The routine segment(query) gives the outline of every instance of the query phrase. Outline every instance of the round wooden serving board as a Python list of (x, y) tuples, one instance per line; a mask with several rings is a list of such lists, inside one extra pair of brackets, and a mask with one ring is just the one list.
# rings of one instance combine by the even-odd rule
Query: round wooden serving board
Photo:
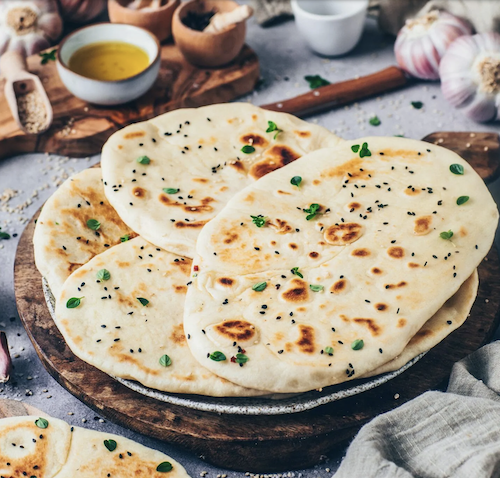
[[(41, 277), (34, 263), (32, 238), (37, 214), (26, 227), (19, 244), (15, 264), (15, 285), (17, 305), (21, 319), (39, 356), (49, 373), (72, 394), (110, 420), (140, 433), (186, 447), (217, 466), (241, 471), (270, 472), (308, 467), (318, 463), (323, 455), (352, 438), (362, 425), (377, 415), (386, 412), (427, 391), (445, 383), (454, 363), (475, 350), (490, 339), (498, 325), (500, 304), (500, 265), (497, 251), (493, 248), (479, 268), (480, 285), (477, 298), (468, 321), (401, 375), (370, 391), (304, 412), (287, 415), (263, 416), (224, 415), (199, 411), (161, 402), (130, 390), (107, 375), (77, 358), (69, 349), (51, 318), (43, 293)], [(468, 148), (468, 159), (486, 181), (498, 174), (498, 163), (491, 162), (480, 153), (486, 144), (498, 144), (498, 137), (492, 134), (472, 136), (465, 133), (441, 133), (425, 138), (430, 142), (437, 142), (458, 151), (469, 136), (474, 144)]]

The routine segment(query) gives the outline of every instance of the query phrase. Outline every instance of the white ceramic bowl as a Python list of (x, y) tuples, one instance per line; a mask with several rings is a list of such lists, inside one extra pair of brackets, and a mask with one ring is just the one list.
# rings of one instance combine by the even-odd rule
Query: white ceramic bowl
[[(73, 95), (87, 102), (103, 105), (115, 105), (125, 103), (139, 97), (149, 90), (158, 76), (160, 65), (160, 45), (157, 39), (153, 34), (142, 28), (126, 24), (108, 23), (102, 23), (84, 27), (75, 31), (63, 39), (59, 47), (57, 55), (57, 69), (63, 83)], [(80, 48), (89, 44), (102, 41), (117, 41), (126, 42), (137, 46), (145, 50), (149, 57), (149, 65), (141, 72), (131, 77), (116, 81), (106, 81), (91, 79), (76, 73), (69, 69), (68, 64), (70, 57)]]
[(322, 55), (329, 56), (336, 56), (345, 54), (354, 48), (358, 42), (362, 33), (369, 1), (365, 0), (291, 0), (293, 10), (297, 27), (311, 49)]

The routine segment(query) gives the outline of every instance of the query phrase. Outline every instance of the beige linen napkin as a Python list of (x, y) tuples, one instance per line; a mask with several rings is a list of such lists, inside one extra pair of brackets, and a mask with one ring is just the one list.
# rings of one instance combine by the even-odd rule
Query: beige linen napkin
[(500, 478), (500, 340), (482, 348), (454, 365), (447, 392), (428, 392), (390, 412), (379, 416), (363, 427), (350, 446), (346, 456), (334, 478)]

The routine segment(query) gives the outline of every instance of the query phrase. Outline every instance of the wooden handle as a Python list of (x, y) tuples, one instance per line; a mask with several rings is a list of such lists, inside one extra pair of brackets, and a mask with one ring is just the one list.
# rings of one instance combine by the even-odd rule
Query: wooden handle
[(321, 87), (302, 95), (283, 101), (261, 106), (265, 109), (289, 113), (299, 116), (304, 116), (316, 113), (395, 89), (406, 85), (408, 80), (403, 71), (398, 68), (393, 66), (373, 74), (355, 79), (345, 81)]
[(17, 51), (6, 51), (0, 58), (0, 70), (3, 76), (8, 80), (13, 80), (17, 78), (20, 73), (28, 71), (27, 68), (26, 58), (22, 54)]

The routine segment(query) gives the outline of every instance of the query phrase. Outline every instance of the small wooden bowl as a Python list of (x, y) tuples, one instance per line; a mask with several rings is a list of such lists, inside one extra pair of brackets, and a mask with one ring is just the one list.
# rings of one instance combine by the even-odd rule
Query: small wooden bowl
[(190, 0), (178, 7), (173, 16), (172, 31), (175, 42), (187, 60), (192, 64), (204, 67), (215, 67), (227, 64), (237, 56), (243, 47), (246, 33), (246, 22), (244, 21), (232, 25), (217, 33), (197, 31), (186, 26), (182, 21), (189, 11), (194, 11), (200, 13), (215, 10), (220, 13), (231, 11), (240, 6), (233, 0)]
[(170, 37), (172, 33), (172, 17), (176, 8), (180, 5), (180, 0), (169, 0), (158, 9), (144, 11), (143, 9), (133, 10), (125, 7), (132, 0), (108, 0), (108, 12), (111, 23), (124, 23), (144, 28), (154, 34), (160, 42)]

